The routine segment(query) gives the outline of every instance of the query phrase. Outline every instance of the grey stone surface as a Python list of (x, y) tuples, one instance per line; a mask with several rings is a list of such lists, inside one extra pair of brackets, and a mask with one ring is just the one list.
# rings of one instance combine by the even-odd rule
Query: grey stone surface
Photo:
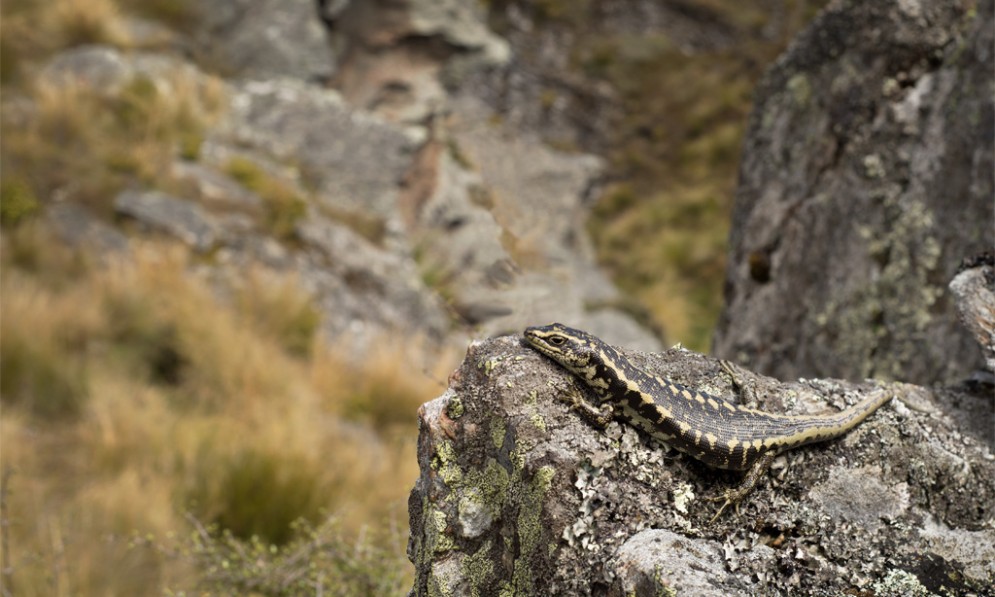
[(774, 65), (760, 85), (744, 148), (730, 240), (725, 307), (714, 339), (714, 353), (786, 380), (800, 376), (882, 377), (926, 384), (961, 379), (981, 363), (977, 345), (960, 326), (947, 286), (961, 260), (995, 245), (993, 125), (993, 1), (983, 0), (973, 8), (953, 0), (927, 3), (895, 1), (881, 2), (833, 2)]
[(607, 594), (613, 597), (621, 597), (666, 594), (667, 589), (676, 593), (707, 597), (729, 597), (732, 588), (718, 580), (725, 577), (726, 573), (722, 557), (722, 544), (717, 541), (696, 541), (677, 533), (661, 529), (648, 529), (636, 533), (620, 547), (611, 565), (618, 571)]
[(94, 249), (101, 254), (125, 252), (129, 246), (127, 237), (113, 226), (94, 217), (91, 213), (81, 206), (71, 203), (57, 203), (48, 208), (46, 212), (48, 220), (52, 222), (58, 235), (70, 246), (83, 248)]
[(448, 327), (449, 320), (441, 302), (425, 287), (412, 263), (382, 249), (377, 248), (345, 226), (317, 216), (310, 218), (298, 226), (298, 237), (310, 250), (299, 257), (297, 268), (301, 272), (302, 282), (315, 297), (318, 304), (326, 314), (323, 324), (330, 338), (352, 337), (359, 344), (377, 332), (384, 333), (401, 330), (411, 334), (421, 333), (436, 341), (441, 340)]
[[(739, 481), (740, 475), (713, 470), (614, 421), (603, 432), (589, 425), (559, 399), (573, 391), (595, 399), (572, 375), (526, 346), (517, 335), (472, 344), (444, 394), (421, 408), (418, 456), (422, 473), (409, 499), (411, 530), (408, 553), (417, 570), (412, 596), (433, 594), (600, 595), (752, 595), (844, 594), (869, 590), (897, 596), (895, 586), (916, 586), (940, 594), (983, 595), (994, 581), (995, 456), (989, 441), (961, 428), (951, 416), (954, 389), (935, 390), (900, 383), (852, 383), (822, 378), (783, 383), (745, 371), (739, 372), (763, 411), (813, 414), (841, 409), (882, 388), (895, 398), (843, 438), (784, 453), (736, 511), (709, 522), (719, 505), (703, 499)], [(737, 397), (716, 359), (679, 349), (653, 354), (621, 350), (637, 367), (730, 400)]]
[(92, 45), (84, 45), (56, 55), (42, 70), (40, 74), (41, 78), (53, 82), (62, 82), (68, 79), (85, 83), (95, 88), (106, 89), (116, 87), (131, 74), (131, 69), (125, 57), (116, 49), (108, 46)]
[(212, 145), (226, 145), (257, 153), (281, 163), (291, 163), (315, 191), (319, 200), (343, 208), (353, 209), (384, 218), (395, 217), (398, 189), (418, 141), (403, 130), (371, 115), (351, 109), (335, 91), (318, 88), (292, 79), (274, 79), (238, 84), (234, 92), (228, 117), (213, 133), (204, 150), (208, 154), (216, 150)]
[(171, 77), (183, 78), (186, 84), (203, 85), (210, 79), (194, 65), (172, 54), (141, 51), (126, 53), (117, 48), (101, 45), (82, 45), (58, 53), (41, 69), (40, 79), (56, 85), (82, 84), (99, 93), (112, 95), (120, 91), (121, 87), (140, 76), (152, 80), (160, 92), (168, 95), (176, 92)]
[(223, 72), (242, 78), (290, 77), (300, 79), (329, 76), (335, 69), (335, 54), (318, 15), (317, 6), (314, 0), (204, 0), (196, 4), (201, 18), (197, 20), (198, 29), (193, 36), (197, 50), (203, 61), (213, 64)]
[(598, 158), (585, 154), (568, 154), (550, 149), (531, 135), (516, 132), (493, 123), (492, 114), (483, 104), (465, 98), (455, 103), (443, 133), (420, 151), (401, 202), (410, 213), (412, 235), (425, 269), (431, 271), (459, 316), (486, 336), (494, 336), (534, 324), (557, 320), (604, 333), (609, 340), (647, 349), (659, 349), (659, 340), (623, 313), (609, 307), (620, 298), (617, 290), (594, 265), (594, 256), (584, 225), (590, 189), (597, 184), (604, 165)]
[(487, 22), (485, 5), (461, 0), (367, 0), (336, 8), (328, 20), (330, 31), (342, 50), (334, 84), (352, 105), (371, 111), (393, 122), (424, 124), (426, 119), (443, 110), (448, 97), (443, 81), (452, 71), (471, 71), (505, 63), (510, 58), (507, 42), (490, 31)]
[(229, 207), (256, 208), (260, 207), (262, 203), (261, 198), (255, 193), (247, 189), (230, 177), (212, 168), (196, 162), (178, 161), (172, 165), (172, 174), (177, 180), (191, 185), (201, 200)]
[(995, 261), (990, 253), (960, 271), (948, 285), (955, 299), (961, 321), (971, 333), (981, 349), (985, 359), (985, 365), (989, 373), (995, 373)]
[(195, 203), (157, 191), (135, 191), (129, 190), (121, 193), (115, 198), (114, 206), (117, 213), (127, 216), (154, 230), (167, 233), (177, 238), (194, 249), (203, 252), (213, 248), (218, 239), (218, 227), (212, 216)]

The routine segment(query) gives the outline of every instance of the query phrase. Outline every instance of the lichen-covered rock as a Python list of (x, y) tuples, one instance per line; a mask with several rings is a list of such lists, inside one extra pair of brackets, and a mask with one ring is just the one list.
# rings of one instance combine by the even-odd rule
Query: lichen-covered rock
[(714, 352), (784, 380), (802, 376), (881, 377), (925, 384), (958, 380), (980, 364), (977, 347), (960, 326), (946, 287), (961, 260), (995, 245), (993, 171), (993, 1), (966, 4), (955, 0), (922, 3), (892, 0), (880, 2), (833, 2), (774, 65), (760, 85), (743, 152), (731, 237), (725, 308), (715, 335)]
[[(771, 595), (826, 594), (873, 590), (881, 596), (899, 585), (963, 595), (984, 594), (995, 580), (995, 457), (987, 440), (957, 426), (949, 414), (956, 390), (935, 391), (911, 385), (808, 380), (785, 384), (743, 371), (742, 376), (764, 411), (812, 414), (846, 407), (876, 387), (892, 392), (895, 399), (842, 439), (786, 452), (740, 507), (709, 523), (718, 505), (701, 499), (739, 481), (738, 474), (714, 471), (639, 434), (628, 426), (613, 422), (603, 433), (588, 425), (557, 398), (575, 390), (590, 396), (575, 378), (512, 336), (472, 344), (445, 394), (420, 409), (419, 478), (409, 500), (411, 527), (409, 554), (417, 569), (412, 595), (656, 595), (660, 594)], [(658, 354), (623, 351), (637, 366), (727, 399), (734, 399), (731, 383), (715, 360), (680, 348)]]

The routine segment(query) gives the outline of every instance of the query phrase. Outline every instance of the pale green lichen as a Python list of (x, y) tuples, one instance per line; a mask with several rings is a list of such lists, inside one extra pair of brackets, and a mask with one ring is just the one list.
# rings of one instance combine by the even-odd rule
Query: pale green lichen
[(519, 555), (515, 562), (512, 577), (512, 584), (516, 594), (533, 594), (535, 591), (531, 560), (538, 547), (542, 531), (541, 513), (543, 500), (551, 485), (552, 480), (555, 475), (555, 468), (549, 465), (544, 465), (537, 470), (531, 482), (522, 487), (518, 523)]
[(462, 477), (462, 473), (456, 462), (455, 451), (451, 441), (444, 440), (439, 443), (434, 457), (432, 461), (432, 468), (437, 471), (445, 483), (451, 487), (459, 483)]
[[(925, 341), (924, 334), (934, 317), (932, 309), (943, 290), (932, 281), (933, 272), (938, 267), (941, 250), (939, 243), (931, 233), (936, 219), (923, 202), (902, 200), (894, 195), (883, 198), (885, 213), (892, 218), (888, 230), (875, 237), (867, 238), (867, 251), (870, 256), (880, 262), (880, 270), (872, 283), (858, 287), (848, 294), (838, 296), (819, 311), (812, 311), (812, 323), (834, 337), (846, 340), (836, 348), (839, 356), (859, 369), (853, 376), (893, 378), (902, 376), (906, 362), (916, 357)], [(886, 355), (877, 352), (884, 338), (888, 339), (889, 350)]]
[(695, 495), (692, 484), (687, 483), (680, 483), (675, 486), (673, 490), (673, 500), (674, 508), (680, 512), (686, 514), (688, 513), (688, 505), (694, 501)]
[(433, 573), (429, 575), (426, 583), (429, 597), (452, 597), (452, 589), (447, 583), (448, 578), (440, 578)]
[(547, 429), (545, 421), (538, 409), (538, 393), (535, 389), (528, 393), (525, 404), (529, 413), (530, 422), (539, 430), (545, 433)]
[(495, 458), (488, 458), (482, 470), (477, 469), (468, 471), (462, 488), (475, 490), (490, 514), (495, 517), (499, 514), (501, 506), (505, 501), (509, 485), (511, 481), (511, 475)]
[(495, 357), (497, 358), (480, 361), (478, 361), (477, 366), (478, 369), (483, 369), (484, 375), (489, 377), (492, 372), (502, 359), (501, 357)]
[(470, 593), (471, 597), (480, 597), (486, 595), (481, 592), (481, 587), (492, 581), (494, 574), (494, 566), (491, 551), (492, 543), (489, 538), (480, 548), (471, 555), (463, 559), (461, 565), (463, 577), (469, 580), (470, 586)]
[(886, 173), (883, 162), (880, 156), (876, 154), (869, 154), (863, 158), (864, 173), (867, 178), (872, 179), (879, 179), (884, 177)]
[(465, 408), (459, 396), (454, 396), (448, 401), (446, 412), (447, 416), (451, 419), (459, 419), (465, 412)]
[(787, 83), (787, 88), (792, 97), (793, 101), (800, 106), (806, 106), (810, 101), (812, 94), (812, 89), (807, 77), (803, 74), (799, 73), (791, 77)]
[(901, 570), (892, 570), (887, 573), (884, 579), (873, 584), (872, 588), (876, 597), (931, 597), (935, 595), (922, 585), (918, 578), (911, 573)]
[[(420, 565), (428, 567), (436, 555), (455, 549), (455, 545), (451, 538), (446, 535), (447, 523), (445, 513), (428, 505), (427, 501), (423, 500), (422, 537), (415, 538), (418, 543), (415, 553), (420, 554)], [(431, 586), (429, 589), (431, 594)]]
[(433, 509), (431, 513), (432, 520), (431, 521), (435, 537), (433, 548), (433, 553), (438, 554), (450, 551), (455, 548), (455, 544), (451, 537), (445, 532), (448, 525), (446, 514), (442, 510)]
[(491, 421), (491, 427), (490, 431), (492, 442), (496, 449), (501, 450), (504, 444), (506, 433), (506, 424), (502, 419), (496, 418)]
[(675, 588), (668, 585), (665, 580), (665, 575), (659, 567), (656, 567), (654, 573), (655, 593), (656, 597), (677, 597), (678, 594)]

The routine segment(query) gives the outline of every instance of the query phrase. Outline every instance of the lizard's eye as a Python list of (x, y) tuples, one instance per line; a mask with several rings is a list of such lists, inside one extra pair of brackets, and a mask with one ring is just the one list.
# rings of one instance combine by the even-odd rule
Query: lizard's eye
[(549, 337), (548, 341), (551, 345), (559, 347), (564, 345), (566, 343), (566, 339), (562, 336), (558, 336), (554, 335), (554, 336)]

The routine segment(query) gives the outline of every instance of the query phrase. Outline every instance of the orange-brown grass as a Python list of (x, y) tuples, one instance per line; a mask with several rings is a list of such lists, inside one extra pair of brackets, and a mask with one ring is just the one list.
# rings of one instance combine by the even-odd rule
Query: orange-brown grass
[[(315, 528), (329, 515), (340, 519), (332, 547), (366, 532), (369, 537), (389, 536), (389, 567), (407, 570), (400, 536), (406, 528), (405, 499), (416, 477), (416, 406), (440, 393), (445, 367), (421, 342), (396, 337), (370, 346), (366, 358), (356, 358), (345, 345), (330, 347), (299, 314), (313, 308), (294, 288), (294, 281), (252, 276), (242, 293), (259, 293), (251, 299), (236, 292), (222, 303), (192, 271), (189, 254), (173, 245), (143, 244), (127, 262), (74, 265), (40, 226), (23, 226), (4, 232), (0, 292), (3, 375), (0, 451), (7, 488), (9, 585), (17, 595), (150, 594), (167, 588), (196, 590), (212, 557), (223, 560), (258, 538), (263, 554), (288, 565), (270, 546), (294, 541), (293, 521), (302, 517)], [(228, 530), (235, 551), (224, 551), (222, 539), (206, 548), (185, 548), (192, 529), (187, 514), (204, 524)], [(349, 559), (350, 576), (359, 588), (383, 573)], [(248, 585), (214, 577), (212, 588), (235, 593)], [(275, 317), (270, 310), (291, 307), (288, 314)], [(58, 400), (50, 387), (68, 387)], [(326, 552), (323, 561), (347, 565)], [(270, 576), (292, 575), (277, 566)], [(147, 537), (138, 547), (129, 547), (137, 537)]]
[(139, 76), (114, 89), (98, 89), (84, 83), (66, 80), (33, 79), (23, 88), (31, 103), (4, 102), (1, 114), (4, 134), (0, 139), (0, 158), (5, 174), (5, 195), (18, 188), (22, 203), (43, 202), (55, 196), (87, 204), (99, 212), (108, 212), (116, 192), (130, 184), (162, 186), (168, 183), (164, 175), (177, 157), (195, 158), (199, 150), (204, 126), (218, 116), (223, 104), (223, 83), (178, 67), (174, 72), (153, 80)]
[(51, 2), (38, 2), (34, 0), (5, 0), (2, 5), (2, 17), (0, 21), (0, 38), (4, 52), (2, 78), (4, 82), (9, 82), (58, 50), (83, 44), (107, 44), (119, 46), (128, 46), (130, 41), (121, 11), (113, 0), (55, 0)]

